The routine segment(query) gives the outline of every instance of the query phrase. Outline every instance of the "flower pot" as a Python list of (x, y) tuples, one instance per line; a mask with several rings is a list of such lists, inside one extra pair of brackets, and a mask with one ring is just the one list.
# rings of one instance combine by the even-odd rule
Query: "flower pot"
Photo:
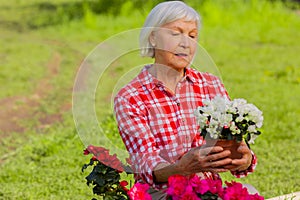
[(242, 158), (242, 154), (237, 151), (238, 148), (240, 144), (240, 142), (238, 142), (235, 140), (217, 139), (207, 139), (206, 142), (206, 146), (212, 147), (213, 146), (221, 146), (224, 150), (228, 150), (232, 153), (231, 154), (229, 157), (233, 159), (238, 159)]

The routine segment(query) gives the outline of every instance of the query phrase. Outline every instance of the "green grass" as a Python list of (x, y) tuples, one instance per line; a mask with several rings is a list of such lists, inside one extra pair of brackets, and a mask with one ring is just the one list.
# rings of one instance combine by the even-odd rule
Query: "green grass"
[[(278, 3), (272, 4), (261, 1), (225, 1), (217, 0), (198, 4), (193, 1), (187, 1), (201, 12), (204, 25), (201, 32), (200, 41), (216, 63), (221, 73), (224, 83), (232, 98), (244, 98), (258, 106), (264, 113), (265, 121), (262, 134), (252, 147), (258, 158), (258, 165), (255, 172), (247, 177), (239, 180), (253, 185), (267, 198), (300, 190), (300, 174), (298, 170), (300, 162), (298, 127), (300, 126), (300, 72), (299, 67), (300, 59), (298, 55), (300, 51), (300, 15)], [(40, 80), (50, 78), (51, 89), (46, 97), (41, 100), (38, 109), (47, 114), (62, 112), (62, 104), (71, 103), (72, 88), (75, 76), (80, 64), (86, 55), (99, 43), (110, 36), (129, 29), (141, 27), (145, 18), (145, 12), (134, 12), (128, 15), (128, 8), (124, 6), (122, 15), (115, 17), (108, 15), (97, 15), (91, 12), (78, 18), (71, 18), (62, 23), (54, 21), (46, 26), (42, 25), (46, 21), (42, 18), (40, 27), (32, 27), (25, 17), (23, 22), (22, 17), (37, 10), (36, 1), (31, 0), (28, 4), (17, 4), (16, 0), (0, 5), (2, 21), (12, 21), (15, 26), (7, 26), (1, 23), (0, 54), (0, 98), (11, 96), (29, 96), (35, 92)], [(26, 120), (28, 130), (24, 133), (0, 134), (6, 136), (1, 139), (0, 156), (5, 160), (0, 163), (0, 199), (92, 199), (91, 188), (86, 187), (84, 177), (88, 174), (80, 172), (81, 166), (90, 159), (82, 155), (83, 145), (75, 127), (71, 111), (64, 112), (63, 121), (43, 129), (36, 129), (39, 123), (36, 119)], [(119, 59), (111, 65), (117, 70), (106, 74), (123, 72), (136, 63), (131, 57), (136, 55), (130, 54)], [(55, 54), (59, 54), (61, 58), (60, 68), (57, 74), (49, 77), (47, 65)], [(98, 88), (96, 95), (97, 115), (101, 116), (102, 109), (107, 105), (100, 105), (105, 97), (111, 94)], [(110, 140), (115, 143), (120, 143), (113, 123), (109, 122), (105, 130)], [(52, 16), (51, 11), (44, 11), (43, 16)], [(225, 174), (223, 179), (232, 179), (231, 175)], [(114, 84), (116, 80), (110, 79), (110, 84)], [(59, 4), (66, 1), (55, 1)], [(4, 10), (5, 5), (11, 8)], [(148, 6), (143, 9), (149, 11)]]

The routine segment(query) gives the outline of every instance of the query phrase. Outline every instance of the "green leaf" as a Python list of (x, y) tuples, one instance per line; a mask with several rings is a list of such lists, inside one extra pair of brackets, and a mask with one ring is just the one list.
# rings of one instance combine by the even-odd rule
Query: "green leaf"
[(253, 134), (257, 135), (260, 135), (261, 133), (261, 131), (257, 131), (257, 132)]
[(250, 141), (251, 139), (251, 134), (248, 133), (246, 136), (246, 141)]
[(242, 134), (237, 134), (236, 136), (236, 140), (237, 142), (241, 142), (243, 139), (243, 138)]
[(206, 193), (202, 195), (200, 194), (196, 195), (200, 198), (202, 199), (200, 200), (217, 200), (218, 199), (218, 195), (217, 194), (213, 194), (210, 192), (206, 192)]
[(201, 136), (203, 136), (205, 138), (207, 134), (207, 133), (206, 129), (202, 129), (200, 135)]
[(82, 167), (81, 171), (84, 172), (85, 169), (88, 169), (86, 168), (93, 165), (95, 161), (91, 159), (90, 158), (90, 162), (88, 164), (84, 164)]

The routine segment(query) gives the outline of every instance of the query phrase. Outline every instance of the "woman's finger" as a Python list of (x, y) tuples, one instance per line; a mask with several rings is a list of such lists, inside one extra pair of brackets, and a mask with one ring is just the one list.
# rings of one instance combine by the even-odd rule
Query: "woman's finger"
[(232, 160), (232, 164), (236, 166), (243, 165), (247, 163), (247, 160), (243, 158), (241, 159), (236, 159)]
[(195, 150), (199, 151), (199, 155), (201, 156), (205, 156), (209, 154), (213, 154), (218, 153), (223, 151), (223, 148), (219, 146), (216, 146), (212, 147), (204, 147), (206, 148), (200, 147), (196, 147)]
[(208, 161), (214, 161), (222, 159), (227, 157), (230, 156), (231, 152), (228, 150), (227, 150), (217, 153), (210, 154), (205, 157), (205, 160)]
[(231, 164), (232, 160), (233, 159), (227, 158), (219, 160), (217, 160), (213, 161), (215, 160), (211, 160), (208, 162), (208, 166), (211, 167), (216, 168), (220, 167), (225, 168), (222, 166), (225, 166)]
[(207, 168), (206, 171), (209, 171), (215, 173), (220, 173), (230, 171), (228, 169), (220, 168)]

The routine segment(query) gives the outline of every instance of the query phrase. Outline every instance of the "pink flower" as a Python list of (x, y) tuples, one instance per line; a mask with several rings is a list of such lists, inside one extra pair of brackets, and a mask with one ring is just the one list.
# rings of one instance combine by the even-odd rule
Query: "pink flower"
[(253, 195), (248, 195), (250, 196), (250, 200), (264, 200), (264, 197), (259, 195), (257, 193)]
[(243, 185), (240, 183), (233, 181), (231, 183), (229, 182), (225, 182), (227, 186), (227, 188), (225, 188), (222, 200), (248, 200), (250, 199), (249, 194), (246, 188), (243, 188)]
[(201, 186), (201, 179), (196, 175), (194, 175), (190, 177), (189, 181), (190, 185), (194, 188), (197, 188), (200, 184)]
[(185, 176), (179, 175), (173, 175), (168, 178), (168, 182), (169, 186), (166, 192), (169, 195), (173, 197), (173, 200), (180, 199), (179, 197), (184, 193), (188, 184), (188, 180)]
[(218, 194), (220, 196), (223, 192), (222, 181), (220, 179), (216, 180), (214, 180), (208, 179), (207, 181), (210, 189), (208, 190), (213, 194)]
[(186, 192), (181, 196), (180, 200), (201, 200), (197, 195), (195, 192)]
[(197, 195), (193, 189), (192, 185), (189, 184), (186, 188), (186, 189), (183, 195), (181, 195), (180, 200), (201, 200)]
[(169, 186), (166, 192), (172, 200), (201, 200), (202, 198), (207, 199), (214, 199), (218, 197), (223, 200), (263, 200), (265, 199), (257, 194), (253, 195), (249, 194), (247, 189), (240, 183), (234, 181), (230, 182), (225, 182), (227, 186), (226, 188), (223, 188), (221, 179), (214, 180), (210, 179), (202, 179), (196, 175), (191, 176), (188, 178), (184, 176), (180, 175), (174, 175), (170, 176), (168, 180)]
[(219, 194), (221, 195), (223, 191), (222, 182), (221, 180), (217, 180), (205, 179), (201, 180), (198, 176), (194, 175), (190, 180), (190, 183), (193, 187), (195, 191), (196, 192), (200, 194), (205, 194), (206, 192), (210, 192), (213, 194)]
[(131, 200), (152, 200), (152, 197), (147, 192), (149, 188), (149, 185), (140, 183), (136, 183), (128, 192), (128, 194)]
[(200, 180), (200, 182), (195, 189), (196, 192), (200, 194), (204, 194), (210, 190), (209, 183), (208, 185), (208, 180), (204, 179), (202, 180)]

